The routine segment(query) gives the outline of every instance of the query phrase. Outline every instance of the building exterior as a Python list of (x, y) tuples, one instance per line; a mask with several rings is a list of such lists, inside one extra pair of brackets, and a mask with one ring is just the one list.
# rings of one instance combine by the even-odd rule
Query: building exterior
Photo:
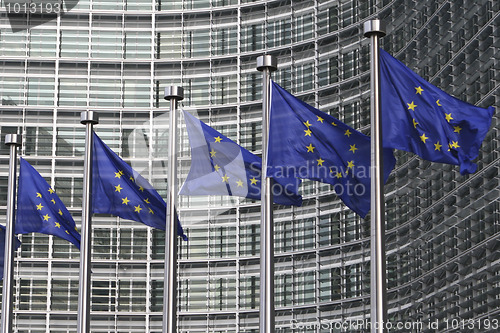
[[(168, 85), (184, 86), (185, 96), (182, 106), (216, 129), (254, 153), (261, 150), (261, 73), (256, 70), (256, 58), (266, 52), (278, 57), (279, 68), (272, 78), (293, 94), (365, 133), (369, 132), (369, 69), (368, 40), (363, 37), (363, 21), (380, 17), (388, 25), (388, 35), (381, 40), (383, 47), (436, 86), (457, 97), (479, 106), (500, 105), (500, 3), (495, 0), (271, 0), (80, 0), (69, 12), (45, 23), (33, 22), (32, 28), (13, 32), (4, 12), (0, 22), (0, 113), (1, 135), (16, 132), (24, 134), (20, 153), (49, 181), (80, 225), (85, 126), (79, 123), (81, 111), (98, 110), (101, 122), (94, 128), (99, 136), (166, 196), (166, 168), (169, 104), (163, 100), (163, 89)], [(478, 160), (479, 170), (471, 176), (460, 176), (458, 167), (428, 162), (404, 152), (397, 152), (398, 164), (386, 186), (388, 307), (390, 320), (407, 326), (393, 328), (395, 332), (497, 332), (500, 318), (500, 287), (499, 118), (496, 114)], [(305, 181), (302, 187), (304, 206), (275, 208), (276, 304), (277, 332), (365, 332), (370, 312), (369, 219), (362, 220), (342, 204), (328, 185)], [(190, 241), (179, 243), (179, 332), (258, 332), (260, 202), (231, 197), (180, 197), (180, 217)], [(135, 222), (100, 215), (93, 218), (92, 332), (161, 332), (162, 317), (164, 233)], [(15, 263), (15, 332), (76, 332), (79, 250), (65, 241), (40, 234), (23, 235)], [(2, 145), (0, 152), (0, 213), (5, 216), (7, 189), (8, 149)], [(186, 177), (191, 159), (185, 129), (181, 130), (180, 183)]]

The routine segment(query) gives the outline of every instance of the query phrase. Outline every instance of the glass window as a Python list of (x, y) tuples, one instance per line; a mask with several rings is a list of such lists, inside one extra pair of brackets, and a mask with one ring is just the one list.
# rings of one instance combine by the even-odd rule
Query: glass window
[(54, 105), (54, 78), (48, 77), (42, 77), (38, 78), (32, 77), (28, 79), (28, 105)]
[(92, 30), (91, 45), (92, 58), (122, 58), (123, 54), (123, 36), (121, 30), (101, 30), (96, 29)]
[(57, 39), (57, 34), (55, 29), (31, 29), (30, 36), (30, 48), (29, 55), (32, 57), (53, 57), (56, 55)]
[(61, 57), (71, 57), (84, 58), (88, 57), (89, 41), (89, 34), (88, 30), (82, 30), (61, 30), (60, 49), (60, 53)]
[(136, 31), (134, 32), (128, 31), (130, 32), (125, 32), (125, 47), (124, 45), (125, 53), (125, 58), (130, 59), (146, 59), (151, 58), (151, 36), (149, 33)]

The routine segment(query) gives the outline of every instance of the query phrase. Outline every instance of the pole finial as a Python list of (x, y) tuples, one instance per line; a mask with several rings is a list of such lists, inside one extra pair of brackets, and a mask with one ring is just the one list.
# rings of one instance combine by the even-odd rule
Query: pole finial
[(364, 24), (364, 35), (365, 37), (369, 37), (374, 34), (376, 34), (380, 36), (378, 37), (382, 37), (386, 35), (386, 26), (384, 22), (378, 19), (374, 19), (372, 20), (366, 21)]
[(169, 86), (165, 88), (165, 92), (164, 99), (167, 100), (175, 99), (175, 100), (179, 101), (184, 99), (184, 91), (182, 87), (178, 86)]
[(269, 55), (262, 55), (257, 58), (257, 70), (262, 71), (263, 71), (267, 68), (271, 71), (276, 71), (278, 67), (277, 66), (277, 59), (275, 56)]
[(22, 136), (19, 134), (6, 134), (5, 137), (5, 145), (15, 145), (20, 146), (22, 142)]
[(85, 111), (81, 113), (81, 121), (79, 121), (83, 124), (91, 123), (94, 124), (98, 124), (99, 122), (99, 116), (97, 112), (93, 111)]

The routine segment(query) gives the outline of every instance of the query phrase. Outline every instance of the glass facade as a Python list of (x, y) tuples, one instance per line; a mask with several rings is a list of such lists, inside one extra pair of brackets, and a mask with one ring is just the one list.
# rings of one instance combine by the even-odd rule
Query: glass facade
[[(163, 89), (170, 84), (184, 87), (185, 97), (181, 105), (205, 122), (258, 155), (261, 150), (261, 73), (256, 70), (256, 58), (265, 52), (277, 56), (279, 67), (272, 78), (291, 93), (363, 132), (369, 132), (369, 41), (363, 35), (363, 22), (378, 17), (388, 24), (388, 35), (381, 40), (382, 46), (425, 78), (452, 95), (480, 106), (500, 105), (500, 3), (495, 0), (269, 0), (80, 0), (74, 8), (60, 17), (27, 30), (12, 32), (5, 12), (0, 15), (0, 134), (23, 132), (22, 154), (52, 185), (80, 225), (85, 127), (79, 123), (81, 110), (99, 111), (101, 121), (94, 129), (103, 140), (145, 177), (166, 197), (166, 168), (169, 104), (163, 100)], [(462, 177), (455, 166), (427, 162), (407, 153), (397, 152), (398, 164), (386, 187), (388, 308), (392, 322), (422, 323), (422, 328), (393, 328), (393, 332), (436, 332), (428, 324), (438, 320), (440, 332), (465, 331), (452, 326), (452, 320), (477, 320), (472, 332), (496, 332), (495, 326), (486, 327), (486, 320), (500, 319), (500, 284), (499, 119), (497, 114), (480, 152), (478, 172)], [(370, 219), (361, 219), (340, 202), (329, 185), (306, 181), (300, 187), (305, 199), (303, 207), (275, 207), (276, 324), (278, 332), (367, 332), (362, 326), (339, 327), (353, 320), (370, 320)], [(260, 202), (240, 198), (215, 196), (179, 197), (180, 217), (190, 241), (179, 243), (179, 332), (258, 332), (260, 213)], [(138, 223), (100, 214), (93, 219), (92, 332), (161, 332), (163, 285), (164, 233)], [(15, 259), (15, 327), (17, 332), (76, 332), (79, 251), (66, 241), (40, 234), (22, 235), (22, 246)], [(0, 145), (0, 214), (5, 221), (8, 162), (8, 148)], [(180, 121), (179, 183), (186, 177), (191, 162), (187, 133)]]

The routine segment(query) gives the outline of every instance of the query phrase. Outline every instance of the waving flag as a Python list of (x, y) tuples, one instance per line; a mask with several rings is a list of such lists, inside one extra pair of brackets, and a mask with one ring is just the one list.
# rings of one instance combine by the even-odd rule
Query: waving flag
[[(315, 180), (333, 185), (337, 194), (346, 205), (364, 218), (370, 209), (370, 138), (341, 122), (337, 119), (307, 104), (293, 96), (277, 84), (272, 81), (272, 92), (268, 158), (268, 175), (273, 177), (292, 176), (299, 178)], [(386, 181), (395, 164), (395, 160), (391, 149), (384, 149), (384, 175)]]
[[(95, 213), (112, 214), (127, 219), (143, 223), (147, 225), (164, 231), (166, 227), (166, 203), (148, 181), (133, 169), (115, 153), (94, 133), (93, 160), (93, 174), (92, 195), (93, 199), (92, 212)], [(187, 238), (179, 222), (177, 234), (187, 241)]]
[(489, 129), (494, 111), (494, 107), (481, 108), (456, 99), (423, 79), (385, 51), (380, 50), (381, 92), (381, 104), (383, 128), (383, 146), (389, 148), (394, 148), (414, 153), (429, 161), (460, 165), (460, 172), (464, 174), (476, 172), (477, 165), (472, 161), (477, 158), (480, 147)]
[(35, 232), (51, 235), (67, 240), (80, 249), (80, 236), (72, 216), (54, 191), (40, 174), (24, 159), (20, 157), (20, 169), (15, 228), (15, 234), (25, 234)]
[[(251, 153), (231, 140), (185, 111), (184, 116), (191, 146), (191, 168), (186, 180), (181, 189), (179, 195), (226, 195), (244, 197), (257, 200), (261, 199), (261, 172), (262, 165), (261, 158)], [(301, 197), (296, 194), (297, 182), (292, 178), (275, 178), (273, 186), (273, 201), (278, 204), (299, 206), (303, 203)]]

